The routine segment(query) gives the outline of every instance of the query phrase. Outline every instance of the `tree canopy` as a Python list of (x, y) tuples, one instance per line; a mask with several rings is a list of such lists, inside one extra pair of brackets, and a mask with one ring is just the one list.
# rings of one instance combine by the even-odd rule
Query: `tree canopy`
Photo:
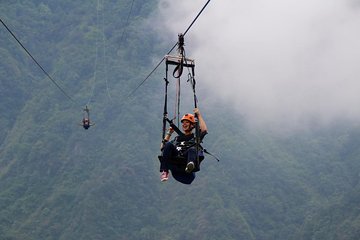
[[(357, 206), (359, 191), (359, 157), (360, 127), (341, 124), (324, 129), (315, 129), (285, 136), (279, 136), (269, 131), (248, 128), (240, 116), (231, 113), (231, 108), (220, 102), (211, 106), (201, 101), (206, 95), (206, 89), (200, 89), (199, 101), (210, 132), (203, 145), (221, 158), (219, 163), (207, 155), (195, 182), (189, 187), (171, 180), (165, 184), (160, 183), (157, 156), (160, 150), (163, 101), (163, 70), (156, 71), (150, 80), (129, 98), (128, 96), (153, 68), (153, 60), (161, 58), (167, 52), (155, 31), (150, 28), (149, 17), (157, 8), (157, 1), (101, 1), (57, 0), (32, 1), (3, 1), (0, 6), (1, 17), (26, 47), (74, 101), (69, 100), (44, 74), (4, 28), (0, 28), (0, 102), (0, 235), (2, 239), (157, 239), (227, 239), (258, 239), (358, 239), (360, 226)], [(86, 131), (79, 126), (86, 103), (96, 125)]]

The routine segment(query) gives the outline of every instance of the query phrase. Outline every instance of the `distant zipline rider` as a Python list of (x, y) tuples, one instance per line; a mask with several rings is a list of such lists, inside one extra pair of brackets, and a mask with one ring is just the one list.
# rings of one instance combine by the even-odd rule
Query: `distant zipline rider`
[[(185, 114), (181, 119), (183, 133), (174, 125), (170, 127), (163, 141), (162, 156), (159, 156), (160, 162), (161, 181), (167, 181), (169, 177), (169, 170), (171, 170), (173, 177), (178, 181), (185, 184), (191, 184), (195, 177), (195, 172), (200, 171), (200, 164), (204, 157), (202, 147), (197, 144), (196, 136), (193, 132), (197, 124), (199, 127), (199, 140), (202, 141), (207, 132), (207, 126), (198, 108), (194, 108), (194, 115), (189, 113)], [(179, 134), (170, 142), (171, 135), (175, 131)], [(195, 115), (197, 118), (198, 122), (196, 122)]]
[(82, 121), (80, 125), (82, 125), (85, 130), (89, 129), (91, 125), (92, 126), (96, 124), (92, 124), (90, 121), (90, 115), (88, 107), (86, 106), (84, 110), (84, 115)]

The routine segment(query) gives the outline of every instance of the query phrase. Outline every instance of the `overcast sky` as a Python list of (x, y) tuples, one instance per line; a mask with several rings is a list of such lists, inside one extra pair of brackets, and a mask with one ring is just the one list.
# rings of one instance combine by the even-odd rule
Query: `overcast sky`
[[(342, 119), (360, 122), (360, 1), (355, 0), (212, 0), (185, 38), (187, 56), (196, 59), (198, 84), (202, 84), (215, 101), (222, 101), (232, 104), (239, 113), (247, 117), (249, 121), (267, 125), (275, 123), (294, 126), (316, 121), (326, 124)], [(177, 33), (185, 31), (207, 0), (162, 0), (159, 5), (159, 12), (155, 13), (158, 28), (164, 36), (164, 41), (169, 41), (169, 37), (176, 40)]]

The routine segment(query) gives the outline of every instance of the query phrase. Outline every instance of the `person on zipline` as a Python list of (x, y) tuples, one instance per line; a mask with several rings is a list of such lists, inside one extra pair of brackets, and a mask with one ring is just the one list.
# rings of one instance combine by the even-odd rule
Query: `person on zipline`
[[(207, 133), (207, 126), (198, 108), (194, 108), (193, 113), (197, 116), (199, 125), (199, 138), (200, 142), (197, 144), (193, 130), (196, 124), (194, 115), (189, 113), (185, 114), (181, 119), (182, 129), (184, 134), (176, 136), (171, 142), (170, 140), (171, 136), (174, 131), (171, 126), (163, 141), (165, 144), (162, 149), (162, 157), (160, 160), (160, 170), (161, 174), (160, 178), (162, 182), (167, 181), (169, 177), (169, 170), (171, 170), (173, 176), (176, 180), (185, 184), (190, 184), (195, 178), (195, 172), (200, 170), (199, 156), (202, 152), (198, 145)], [(185, 166), (184, 169), (179, 169), (173, 166), (175, 165), (179, 166), (180, 163), (180, 166)], [(177, 163), (173, 161), (183, 161), (183, 163), (179, 162)]]
[(84, 117), (82, 121), (82, 124), (83, 128), (87, 130), (89, 127), (90, 129), (91, 123), (90, 125), (90, 120), (89, 119)]
[(89, 129), (91, 125), (92, 126), (95, 124), (90, 123), (90, 112), (88, 107), (86, 106), (84, 110), (85, 114), (84, 112), (84, 116), (81, 124), (85, 130)]

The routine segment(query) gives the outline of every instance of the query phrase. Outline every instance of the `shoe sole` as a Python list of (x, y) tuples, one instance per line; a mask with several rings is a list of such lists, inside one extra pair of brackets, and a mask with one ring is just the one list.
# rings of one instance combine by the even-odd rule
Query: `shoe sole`
[(189, 162), (186, 167), (185, 170), (185, 172), (190, 173), (194, 170), (195, 167), (193, 162)]

